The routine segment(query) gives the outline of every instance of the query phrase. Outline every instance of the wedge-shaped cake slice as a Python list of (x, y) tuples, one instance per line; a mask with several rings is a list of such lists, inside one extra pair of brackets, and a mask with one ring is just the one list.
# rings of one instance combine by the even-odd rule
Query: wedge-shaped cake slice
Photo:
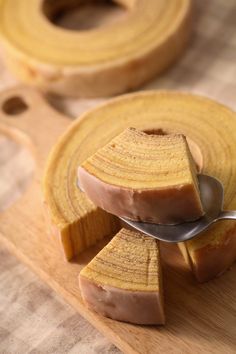
[(199, 191), (195, 165), (185, 137), (179, 134), (161, 135), (146, 134), (133, 128), (128, 128), (89, 158), (78, 168), (79, 186), (96, 205), (113, 214), (130, 219), (156, 223), (171, 224), (194, 220), (203, 215)]
[(96, 312), (113, 319), (138, 324), (164, 324), (165, 320), (163, 306), (162, 281), (160, 259), (159, 244), (158, 240), (149, 237), (139, 232), (122, 229), (94, 259), (80, 272), (79, 281), (82, 296), (85, 303), (88, 307)]

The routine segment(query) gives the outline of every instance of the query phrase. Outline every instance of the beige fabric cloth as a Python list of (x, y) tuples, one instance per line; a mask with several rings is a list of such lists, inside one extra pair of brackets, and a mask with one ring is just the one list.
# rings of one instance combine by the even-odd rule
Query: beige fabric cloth
[(63, 354), (67, 353), (74, 354), (117, 354), (121, 352), (106, 339), (85, 320), (73, 309), (62, 300), (56, 293), (43, 283), (36, 276), (5, 249), (0, 245), (0, 354), (50, 354), (48, 353)]
[[(0, 353), (7, 354), (44, 353), (77, 353), (81, 354), (104, 353), (120, 353), (117, 349), (111, 344), (60, 298), (25, 267), (20, 263), (0, 245)], [(189, 47), (180, 61), (160, 78), (155, 79), (143, 88), (146, 89), (177, 89), (205, 95), (218, 100), (236, 110), (236, 30), (235, 26), (236, 14), (236, 0), (195, 0), (194, 33)], [(0, 211), (5, 208), (20, 195), (26, 186), (32, 172), (33, 163), (26, 150), (9, 141), (4, 137), (0, 137)], [(88, 108), (103, 100), (67, 99), (61, 99), (50, 97), (50, 102), (58, 109), (72, 116), (76, 116)], [(16, 81), (0, 62), (0, 90), (15, 85)], [(19, 175), (14, 171), (20, 171)]]

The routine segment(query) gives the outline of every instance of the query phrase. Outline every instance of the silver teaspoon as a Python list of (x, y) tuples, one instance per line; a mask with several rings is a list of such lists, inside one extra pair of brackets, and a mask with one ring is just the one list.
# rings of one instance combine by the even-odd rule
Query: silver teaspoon
[(220, 220), (227, 219), (236, 220), (236, 211), (222, 211), (224, 196), (224, 188), (221, 182), (215, 178), (207, 175), (200, 174), (198, 177), (202, 204), (205, 212), (204, 216), (193, 222), (188, 222), (176, 225), (164, 225), (142, 222), (133, 221), (122, 217), (120, 219), (133, 228), (155, 238), (166, 242), (170, 242), (174, 243), (186, 241), (198, 235), (202, 232), (209, 228), (210, 225)]

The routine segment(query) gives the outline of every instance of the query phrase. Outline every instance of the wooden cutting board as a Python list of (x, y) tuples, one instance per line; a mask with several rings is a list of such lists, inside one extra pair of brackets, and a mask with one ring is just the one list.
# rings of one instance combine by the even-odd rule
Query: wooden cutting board
[[(99, 330), (118, 346), (125, 353), (217, 353), (236, 353), (236, 264), (221, 277), (205, 284), (198, 284), (191, 275), (177, 249), (175, 245), (162, 245), (162, 254), (164, 273), (165, 305), (167, 317), (167, 323), (165, 327), (132, 325), (115, 321), (99, 316), (85, 308), (82, 302), (77, 280), (79, 271), (96, 253), (103, 246), (101, 244), (83, 253), (78, 259), (68, 264), (63, 258), (60, 251), (47, 233), (47, 226), (44, 221), (41, 191), (41, 178), (48, 152), (58, 137), (70, 123), (70, 119), (56, 111), (46, 103), (41, 95), (29, 89), (20, 87), (2, 93), (0, 97), (0, 133), (4, 134), (20, 143), (25, 145), (31, 150), (36, 162), (34, 178), (24, 195), (11, 207), (0, 215), (0, 237), (4, 244), (24, 262), (30, 266), (37, 274)], [(25, 102), (23, 106), (21, 99)]]

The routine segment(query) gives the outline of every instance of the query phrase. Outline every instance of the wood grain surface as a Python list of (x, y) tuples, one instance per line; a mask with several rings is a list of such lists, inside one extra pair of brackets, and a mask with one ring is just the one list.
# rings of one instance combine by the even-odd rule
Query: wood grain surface
[[(56, 293), (40, 280), (11, 254), (1, 242), (0, 247), (0, 352), (5, 354), (36, 353), (58, 353), (103, 354), (117, 354), (121, 352), (72, 308), (63, 301)], [(19, 199), (27, 188), (33, 176), (35, 165), (35, 159), (28, 148), (18, 143), (6, 135), (0, 133), (0, 212), (2, 212)], [(5, 85), (15, 81), (6, 74), (4, 82)], [(4, 67), (0, 63), (0, 73), (5, 72)], [(15, 119), (22, 119), (19, 114)], [(10, 115), (8, 119), (12, 119)]]
[(97, 315), (84, 307), (80, 294), (77, 278), (80, 270), (98, 251), (99, 245), (89, 250), (72, 263), (67, 263), (63, 261), (59, 248), (55, 247), (55, 243), (47, 234), (41, 204), (41, 198), (40, 185), (42, 172), (49, 149), (55, 143), (57, 136), (69, 125), (69, 119), (48, 106), (41, 96), (35, 92), (24, 88), (17, 88), (1, 94), (0, 104), (1, 108), (10, 97), (21, 96), (28, 106), (27, 110), (18, 117), (8, 116), (4, 113), (0, 112), (1, 124), (1, 132), (19, 142), (23, 143), (31, 149), (36, 161), (34, 177), (25, 194), (11, 207), (0, 215), (0, 233), (3, 241), (15, 254), (27, 264), (46, 282), (61, 295), (87, 319), (111, 340), (122, 350), (127, 353), (154, 353), (158, 350), (162, 352), (171, 352), (188, 353), (194, 347), (197, 352), (234, 353), (236, 348), (235, 344), (236, 332), (235, 322), (236, 304), (234, 300), (236, 289), (236, 270), (235, 266), (221, 278), (206, 284), (199, 285), (192, 278), (176, 248), (168, 246), (163, 247), (162, 254), (164, 261), (164, 279), (167, 319), (167, 325), (163, 327), (152, 327), (138, 326), (117, 322)]
[(74, 354), (120, 354), (119, 350), (91, 325), (74, 309), (63, 300), (61, 296), (57, 294), (22, 263), (17, 260), (1, 243), (0, 246), (0, 350), (1, 354), (46, 354), (63, 354), (67, 353)]

